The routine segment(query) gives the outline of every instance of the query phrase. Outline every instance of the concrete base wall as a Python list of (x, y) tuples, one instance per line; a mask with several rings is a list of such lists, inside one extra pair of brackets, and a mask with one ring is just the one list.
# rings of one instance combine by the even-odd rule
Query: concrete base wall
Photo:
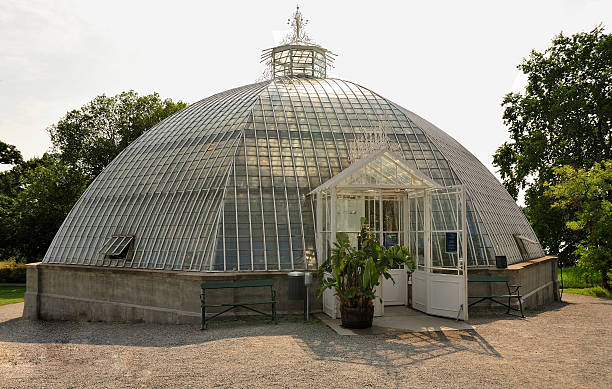
[[(27, 265), (27, 283), (23, 317), (27, 319), (96, 321), (111, 322), (140, 322), (170, 324), (199, 323), (201, 319), (200, 296), (200, 284), (204, 282), (225, 281), (241, 281), (263, 279), (272, 279), (277, 293), (277, 313), (304, 313), (303, 300), (287, 300), (289, 276), (284, 272), (213, 273), (196, 273), (156, 270), (106, 268), (72, 265), (64, 265), (36, 263)], [(239, 289), (209, 290), (206, 295), (208, 304), (269, 299), (269, 288), (243, 288)], [(312, 312), (321, 311), (321, 302), (313, 297), (316, 285), (310, 288), (310, 307)], [(250, 311), (238, 308), (226, 315), (251, 313)], [(207, 314), (216, 312), (220, 309), (207, 308)], [(270, 313), (270, 307), (265, 305), (259, 308)]]
[[(467, 273), (471, 276), (508, 276), (511, 285), (520, 285), (520, 292), (523, 297), (523, 307), (527, 307), (534, 308), (548, 304), (559, 299), (559, 284), (557, 280), (557, 257), (548, 256), (508, 266), (507, 269), (488, 268), (478, 269), (469, 269)], [(482, 296), (494, 294), (507, 294), (507, 290), (505, 284), (501, 283), (468, 283), (468, 292), (469, 296)], [(494, 308), (502, 307), (499, 305), (486, 301), (470, 307), (471, 310)], [(513, 304), (518, 305), (517, 299), (513, 299)]]
[[(197, 273), (155, 270), (111, 268), (36, 263), (27, 265), (27, 282), (23, 317), (27, 319), (96, 321), (113, 322), (141, 322), (170, 324), (199, 323), (201, 319), (200, 298), (200, 286), (202, 282), (273, 279), (277, 294), (277, 312), (282, 313), (303, 313), (303, 300), (287, 300), (289, 276), (284, 272), (214, 273)], [(506, 269), (469, 269), (469, 275), (497, 276), (508, 276), (511, 284), (520, 285), (524, 307), (542, 306), (558, 299), (557, 264), (556, 257), (544, 257), (510, 266)], [(207, 290), (207, 303), (214, 304), (227, 302), (250, 301), (269, 298), (269, 288)], [(504, 284), (469, 283), (469, 295), (506, 294)], [(321, 300), (313, 298), (317, 280), (310, 290), (310, 312), (322, 311)], [(469, 308), (474, 310), (500, 307), (487, 301)], [(242, 309), (237, 309), (227, 314), (249, 314), (252, 312)], [(212, 314), (219, 309), (206, 309)], [(266, 305), (261, 308), (270, 310)]]

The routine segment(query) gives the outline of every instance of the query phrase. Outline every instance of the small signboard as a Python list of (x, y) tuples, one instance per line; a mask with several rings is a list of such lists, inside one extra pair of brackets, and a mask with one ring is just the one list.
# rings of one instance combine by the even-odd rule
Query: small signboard
[(456, 254), (457, 252), (457, 232), (446, 232), (445, 247), (445, 252), (449, 254)]
[(387, 249), (393, 246), (398, 244), (398, 234), (396, 233), (388, 233), (384, 234), (384, 245)]

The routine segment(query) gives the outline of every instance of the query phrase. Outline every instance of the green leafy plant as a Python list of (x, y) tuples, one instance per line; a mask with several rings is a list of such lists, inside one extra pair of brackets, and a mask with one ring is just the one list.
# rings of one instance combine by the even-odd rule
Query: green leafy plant
[(13, 261), (0, 261), (0, 283), (26, 283), (26, 269), (24, 263), (17, 263)]
[(351, 306), (365, 305), (375, 298), (375, 288), (380, 282), (380, 276), (393, 280), (389, 270), (400, 265), (407, 265), (410, 269), (414, 269), (414, 263), (407, 247), (398, 245), (393, 246), (387, 249), (382, 246), (366, 224), (362, 223), (362, 227), (358, 239), (358, 248), (352, 247), (347, 233), (338, 233), (332, 251), (332, 255), (318, 268), (319, 287), (316, 294), (320, 297), (324, 290), (329, 288), (334, 290), (335, 294), (340, 298), (342, 303)]
[(570, 166), (564, 166), (553, 170), (563, 178), (558, 184), (548, 186), (546, 194), (554, 201), (553, 207), (568, 211), (571, 216), (566, 222), (568, 228), (584, 237), (576, 245), (575, 254), (579, 256), (579, 265), (594, 274), (598, 273), (601, 278), (601, 287), (612, 292), (612, 286), (608, 275), (612, 267), (612, 159), (601, 163), (595, 163), (591, 169), (576, 169)]

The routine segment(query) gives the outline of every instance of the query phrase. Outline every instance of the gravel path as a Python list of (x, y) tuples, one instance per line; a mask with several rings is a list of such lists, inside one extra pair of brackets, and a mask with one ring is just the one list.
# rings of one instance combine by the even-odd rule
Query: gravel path
[(612, 301), (592, 297), (564, 294), (564, 304), (558, 303), (543, 311), (528, 313), (526, 321), (499, 315), (472, 319), (474, 330), (441, 332), (424, 334), (408, 333), (341, 337), (319, 322), (305, 324), (295, 319), (285, 318), (276, 327), (262, 320), (212, 322), (209, 330), (201, 331), (195, 327), (62, 322), (28, 322), (20, 319), (23, 304), (13, 304), (0, 307), (0, 387), (62, 387), (128, 388), (135, 387), (228, 387), (235, 388), (304, 387), (308, 388), (477, 387), (610, 387), (612, 380)]

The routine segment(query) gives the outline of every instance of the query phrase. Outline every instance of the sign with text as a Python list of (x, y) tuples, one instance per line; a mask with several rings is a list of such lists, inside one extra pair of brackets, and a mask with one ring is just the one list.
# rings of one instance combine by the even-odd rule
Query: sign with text
[(396, 233), (385, 233), (384, 236), (384, 245), (387, 249), (393, 246), (398, 244), (398, 234)]
[(456, 254), (457, 252), (457, 232), (446, 232), (445, 247), (445, 252), (449, 254)]

